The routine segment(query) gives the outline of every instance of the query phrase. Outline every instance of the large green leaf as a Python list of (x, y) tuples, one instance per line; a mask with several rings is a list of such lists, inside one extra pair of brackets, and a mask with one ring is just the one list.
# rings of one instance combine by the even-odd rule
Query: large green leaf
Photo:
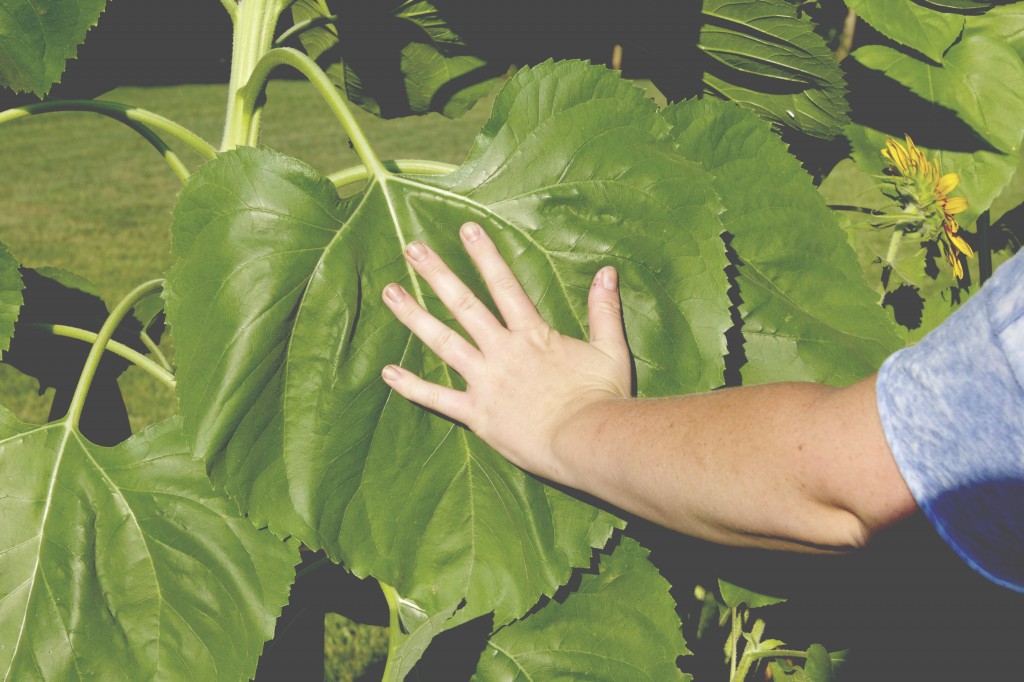
[(550, 594), (607, 539), (617, 520), (522, 473), (467, 431), (392, 394), (378, 376), (384, 363), (398, 362), (435, 382), (460, 387), (461, 381), (397, 322), (379, 298), (386, 283), (400, 281), (441, 319), (451, 317), (403, 261), (402, 248), (413, 239), (427, 241), (478, 291), (484, 290), (456, 235), (460, 223), (473, 218), (488, 230), (547, 319), (565, 333), (586, 337), (586, 292), (595, 270), (610, 262), (620, 268), (626, 319), (642, 395), (679, 394), (721, 385), (725, 330), (729, 325), (719, 202), (704, 171), (673, 153), (668, 126), (642, 91), (607, 70), (574, 61), (523, 70), (505, 86), (465, 165), (447, 177), (411, 177), (385, 173), (372, 179), (362, 194), (342, 202), (331, 184), (305, 165), (267, 150), (241, 149), (204, 166), (185, 187), (174, 217), (174, 250), (181, 259), (168, 276), (168, 316), (176, 338), (180, 406), (192, 443), (245, 508), (312, 547), (322, 547), (358, 575), (373, 574), (426, 614), (435, 614), (466, 597), (463, 617), (494, 611), (499, 625), (521, 615), (543, 594)]
[(951, 110), (996, 149), (1005, 152), (1017, 152), (1024, 134), (1024, 91), (1006, 84), (1024, 82), (1024, 63), (1014, 50), (999, 38), (980, 31), (965, 31), (962, 40), (949, 49), (942, 66), (933, 66), (887, 46), (869, 45), (854, 51), (852, 57), (866, 67), (883, 73), (925, 100)]
[(984, 32), (1002, 39), (1024, 60), (1024, 2), (1015, 2), (995, 8), (981, 15), (967, 17), (967, 26), (972, 30)]
[(494, 88), (507, 67), (490, 65), (483, 57), (468, 53), (459, 36), (451, 29), (432, 2), (425, 0), (402, 0), (347, 2), (336, 0), (299, 0), (291, 7), (296, 22), (317, 21), (324, 24), (301, 35), (302, 45), (314, 59), (318, 59), (336, 85), (354, 102), (381, 117), (394, 117), (436, 111), (450, 117), (460, 116)]
[(677, 667), (675, 658), (689, 653), (681, 635), (681, 627), (667, 583), (654, 566), (646, 562), (648, 552), (632, 539), (625, 538), (611, 554), (601, 556), (597, 573), (584, 574), (578, 588), (560, 601), (552, 601), (535, 613), (496, 632), (489, 640), (473, 679), (477, 682), (539, 680), (547, 682), (587, 680), (598, 682), (644, 681), (661, 682), (690, 680)]
[(667, 110), (683, 154), (698, 161), (715, 176), (715, 185), (727, 208), (723, 217), (739, 262), (739, 283), (747, 365), (741, 369), (745, 384), (785, 380), (803, 380), (843, 385), (871, 373), (901, 343), (878, 304), (878, 295), (868, 287), (846, 238), (802, 167), (766, 122), (731, 104), (706, 99), (674, 105)]
[(84, 40), (87, 32), (95, 26), (106, 5), (106, 0), (5, 0), (0, 6), (0, 84), (19, 92), (31, 92), (41, 97), (59, 80), (65, 69), (66, 60), (76, 57), (78, 47)]
[(845, 84), (834, 55), (806, 19), (797, 18), (793, 4), (784, 0), (704, 0), (702, 11), (705, 21), (700, 33), (700, 48), (714, 61), (704, 74), (704, 83), (711, 91), (749, 107), (780, 123), (816, 137), (829, 138), (836, 136), (848, 121)]
[(6, 244), (0, 241), (0, 357), (4, 357), (4, 353), (8, 350), (10, 342), (23, 300), (23, 284), (18, 262), (10, 252)]
[(915, 50), (937, 63), (942, 63), (944, 53), (960, 35), (965, 21), (962, 15), (938, 11), (918, 4), (910, 0), (846, 0), (846, 4), (861, 18), (881, 33), (899, 43)]
[(264, 642), (273, 635), (276, 616), (287, 599), (299, 553), (293, 543), (285, 544), (238, 515), (236, 506), (211, 487), (201, 464), (189, 455), (177, 420), (167, 421), (111, 449), (90, 444), (66, 419), (44, 425), (24, 424), (0, 407), (0, 605), (0, 679), (21, 682), (27, 680), (242, 680), (252, 677)]

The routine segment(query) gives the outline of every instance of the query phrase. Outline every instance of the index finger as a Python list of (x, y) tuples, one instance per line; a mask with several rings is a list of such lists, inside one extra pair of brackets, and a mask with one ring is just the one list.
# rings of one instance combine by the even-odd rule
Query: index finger
[(463, 225), (460, 231), (460, 235), (469, 254), (479, 272), (507, 326), (510, 330), (536, 327), (545, 323), (517, 278), (485, 231), (476, 223), (469, 222)]

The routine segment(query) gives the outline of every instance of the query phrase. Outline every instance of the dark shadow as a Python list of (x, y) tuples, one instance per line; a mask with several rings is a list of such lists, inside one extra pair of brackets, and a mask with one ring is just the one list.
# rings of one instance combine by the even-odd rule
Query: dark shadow
[(740, 308), (742, 301), (739, 280), (739, 266), (743, 264), (738, 254), (732, 246), (733, 235), (725, 231), (722, 236), (729, 265), (725, 269), (729, 287), (727, 292), (730, 303), (729, 313), (732, 324), (725, 334), (727, 351), (725, 357), (725, 367), (723, 377), (723, 387), (742, 386), (742, 368), (747, 362), (743, 332), (743, 320)]
[(432, 640), (423, 656), (406, 678), (407, 682), (457, 682), (471, 679), (493, 629), (493, 619), (490, 614), (473, 620), (442, 633)]
[[(21, 272), (25, 286), (24, 301), (9, 350), (3, 356), (4, 362), (39, 381), (41, 393), (49, 388), (56, 389), (50, 412), (50, 420), (61, 419), (66, 413), (92, 344), (79, 340), (57, 336), (34, 325), (63, 325), (98, 332), (108, 316), (107, 306), (97, 295), (69, 279), (58, 281), (62, 276), (53, 271), (45, 275), (34, 269), (23, 268)], [(101, 361), (84, 406), (80, 427), (82, 434), (95, 444), (110, 446), (127, 439), (131, 434), (127, 411), (116, 379), (131, 365), (128, 361), (108, 352)], [(149, 353), (140, 340), (141, 324), (130, 315), (120, 324), (113, 339), (143, 354)], [(163, 330), (162, 314), (148, 329), (157, 342)]]

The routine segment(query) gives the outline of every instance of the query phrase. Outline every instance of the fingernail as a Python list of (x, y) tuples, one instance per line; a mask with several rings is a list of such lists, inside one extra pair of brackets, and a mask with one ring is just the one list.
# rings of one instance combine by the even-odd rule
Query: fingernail
[(399, 285), (393, 283), (386, 286), (383, 291), (385, 298), (392, 303), (397, 303), (401, 301), (404, 292)]
[(614, 291), (617, 287), (618, 278), (616, 268), (609, 266), (603, 269), (600, 273), (601, 284), (605, 289)]
[(480, 228), (477, 224), (469, 222), (463, 225), (461, 231), (463, 238), (467, 241), (472, 242), (477, 240), (480, 236)]
[(381, 375), (383, 379), (387, 382), (397, 381), (400, 376), (400, 371), (395, 365), (388, 365), (383, 368)]
[(407, 245), (405, 252), (411, 260), (418, 262), (423, 261), (427, 255), (427, 250), (424, 244), (418, 241), (414, 241)]

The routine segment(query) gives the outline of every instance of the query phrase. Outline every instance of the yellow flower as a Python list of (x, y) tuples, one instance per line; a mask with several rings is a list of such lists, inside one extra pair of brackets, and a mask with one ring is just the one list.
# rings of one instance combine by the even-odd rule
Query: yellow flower
[(890, 162), (887, 172), (895, 189), (896, 195), (906, 215), (903, 228), (905, 232), (920, 232), (925, 239), (938, 239), (957, 279), (963, 279), (964, 271), (961, 256), (973, 257), (973, 250), (960, 233), (960, 225), (954, 217), (968, 208), (968, 201), (962, 197), (949, 197), (950, 193), (959, 185), (960, 177), (955, 173), (940, 175), (938, 163), (929, 160), (907, 134), (905, 144), (890, 138), (886, 140), (886, 148), (881, 151), (883, 157)]

